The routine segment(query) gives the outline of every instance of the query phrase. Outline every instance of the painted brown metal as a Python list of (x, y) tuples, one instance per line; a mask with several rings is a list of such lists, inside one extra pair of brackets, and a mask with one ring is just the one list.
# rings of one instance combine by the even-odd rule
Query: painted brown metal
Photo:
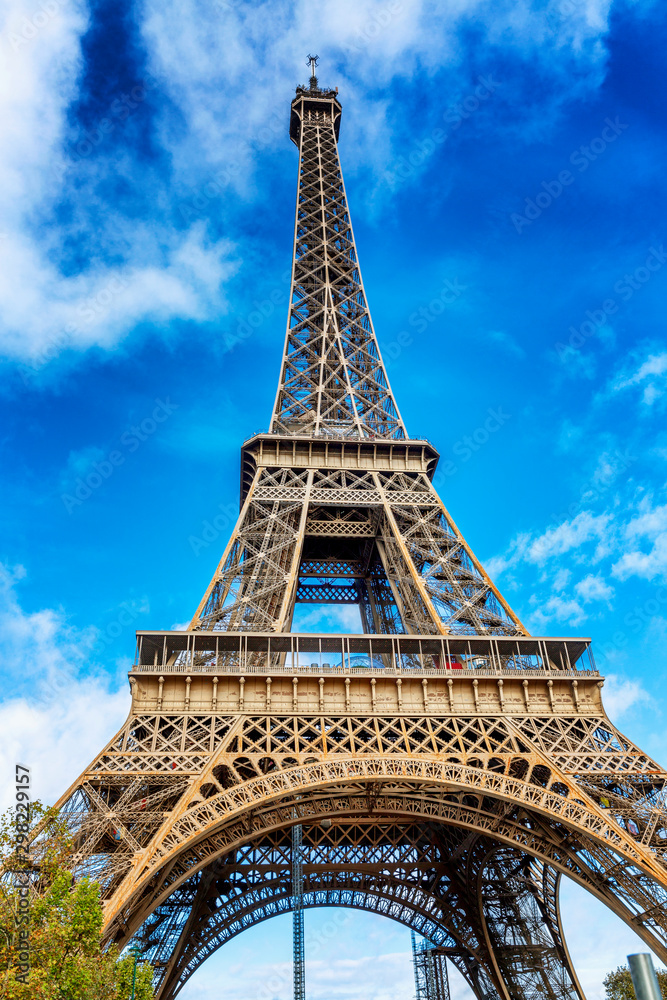
[[(438, 947), (438, 961), (453, 961), (480, 1000), (576, 1000), (583, 996), (567, 951), (558, 906), (558, 880), (566, 873), (628, 922), (663, 961), (667, 961), (667, 773), (615, 728), (606, 715), (588, 639), (531, 637), (478, 562), (431, 484), (439, 455), (427, 441), (409, 438), (390, 390), (363, 289), (337, 150), (341, 111), (337, 94), (310, 84), (292, 102), (290, 133), (300, 152), (290, 308), (283, 361), (270, 430), (243, 443), (240, 514), (220, 563), (187, 632), (138, 632), (137, 660), (130, 673), (132, 704), (126, 723), (60, 800), (75, 839), (74, 869), (99, 879), (105, 908), (105, 936), (122, 944), (134, 937), (155, 962), (160, 1000), (175, 997), (194, 970), (225, 941), (255, 923), (291, 909), (290, 830), (297, 823), (303, 829), (303, 906), (336, 905), (377, 911), (417, 929)], [(295, 603), (358, 603), (364, 635), (299, 635), (291, 631)]]

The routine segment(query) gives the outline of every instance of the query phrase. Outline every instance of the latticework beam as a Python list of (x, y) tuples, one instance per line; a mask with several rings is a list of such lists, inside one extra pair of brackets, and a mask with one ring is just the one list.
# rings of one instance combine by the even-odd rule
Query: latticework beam
[(405, 429), (390, 390), (365, 297), (338, 154), (337, 134), (340, 106), (334, 93), (312, 90), (293, 101), (293, 113), (300, 120), (293, 136), (299, 147), (299, 174), (289, 318), (281, 373), (271, 426), (272, 432), (368, 438), (380, 437), (405, 438)]

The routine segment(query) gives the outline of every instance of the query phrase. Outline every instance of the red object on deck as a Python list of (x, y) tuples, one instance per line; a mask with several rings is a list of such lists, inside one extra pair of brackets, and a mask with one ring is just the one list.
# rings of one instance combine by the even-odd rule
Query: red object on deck
[(443, 665), (445, 669), (462, 669), (462, 665), (452, 657), (444, 657), (444, 664), (441, 663), (441, 658), (438, 654), (433, 657), (435, 669), (440, 669)]

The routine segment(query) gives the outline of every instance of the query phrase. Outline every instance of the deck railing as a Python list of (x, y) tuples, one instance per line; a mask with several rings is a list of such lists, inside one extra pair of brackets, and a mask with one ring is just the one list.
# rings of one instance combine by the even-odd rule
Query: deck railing
[(137, 635), (135, 670), (169, 672), (263, 673), (344, 674), (383, 671), (387, 674), (417, 672), (435, 676), (473, 670), (477, 675), (520, 674), (526, 677), (552, 676), (556, 673), (598, 676), (588, 638), (490, 636), (340, 635), (305, 633), (160, 632), (140, 631)]

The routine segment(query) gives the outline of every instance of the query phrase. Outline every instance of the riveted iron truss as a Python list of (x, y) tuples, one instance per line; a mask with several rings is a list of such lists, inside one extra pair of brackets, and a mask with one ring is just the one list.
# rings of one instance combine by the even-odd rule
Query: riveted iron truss
[[(606, 904), (667, 963), (667, 773), (612, 725), (601, 701), (602, 680), (589, 657), (588, 640), (532, 637), (475, 558), (431, 483), (438, 456), (428, 441), (409, 439), (387, 382), (361, 279), (337, 150), (341, 108), (337, 95), (311, 82), (292, 102), (290, 133), (300, 152), (291, 297), (284, 355), (270, 433), (256, 435), (242, 445), (240, 515), (215, 574), (186, 632), (138, 632), (138, 655), (130, 676), (132, 703), (128, 720), (60, 800), (74, 843), (73, 870), (99, 880), (106, 939), (124, 945), (135, 939), (155, 966), (159, 1000), (173, 999), (204, 960), (242, 930), (278, 914), (316, 906), (349, 907), (376, 912), (405, 924), (429, 943), (420, 955), (419, 1000), (447, 1000), (446, 962), (455, 964), (479, 1000), (584, 1000), (563, 936), (558, 900), (559, 880), (565, 874)], [(291, 632), (295, 604), (357, 604), (361, 630), (358, 635), (305, 635)]]
[(413, 928), (411, 934), (415, 982), (415, 994), (416, 1000), (450, 1000), (450, 993), (445, 950), (423, 939), (419, 940)]

